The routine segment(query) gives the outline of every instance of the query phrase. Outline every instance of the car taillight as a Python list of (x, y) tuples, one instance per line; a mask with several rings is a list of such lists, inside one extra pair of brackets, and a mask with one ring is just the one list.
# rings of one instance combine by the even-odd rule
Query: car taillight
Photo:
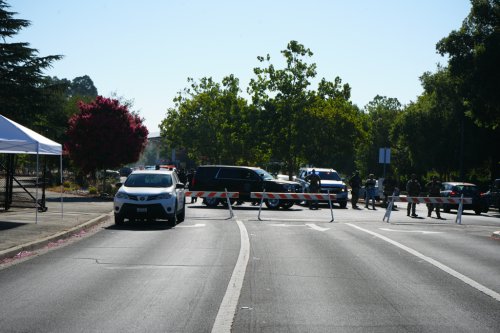
[(451, 191), (450, 194), (450, 196), (455, 196), (459, 194), (455, 191)]

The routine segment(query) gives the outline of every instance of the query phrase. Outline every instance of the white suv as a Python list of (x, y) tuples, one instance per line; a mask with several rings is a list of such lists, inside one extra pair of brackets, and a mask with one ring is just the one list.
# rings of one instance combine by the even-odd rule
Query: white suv
[(301, 168), (295, 180), (301, 184), (304, 192), (308, 192), (308, 187), (309, 185), (305, 178), (312, 173), (312, 170), (315, 169), (316, 174), (320, 176), (321, 182), (321, 193), (325, 193), (335, 194), (336, 198), (331, 202), (337, 202), (341, 208), (345, 208), (347, 204), (348, 191), (347, 186), (342, 180), (338, 173), (334, 169), (324, 168)]
[(148, 219), (167, 219), (169, 226), (175, 226), (177, 222), (182, 222), (185, 217), (185, 203), (184, 184), (180, 182), (179, 178), (175, 171), (157, 170), (140, 170), (131, 173), (115, 195), (114, 200), (114, 210), (115, 224), (119, 225), (123, 223), (125, 218), (130, 220), (137, 219), (141, 220)]

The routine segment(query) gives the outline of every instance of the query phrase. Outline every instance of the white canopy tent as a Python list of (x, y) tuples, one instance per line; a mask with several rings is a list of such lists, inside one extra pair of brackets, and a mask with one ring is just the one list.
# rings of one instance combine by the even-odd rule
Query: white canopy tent
[[(0, 114), (0, 153), (17, 154), (37, 154), (37, 168), (36, 205), (38, 202), (38, 184), (39, 162), (39, 155), (60, 155), (60, 163), (61, 185), (62, 183), (62, 147), (61, 145), (7, 118)], [(63, 206), (62, 189), (61, 192), (61, 214), (63, 210)], [(36, 212), (36, 223), (37, 221), (38, 206)]]

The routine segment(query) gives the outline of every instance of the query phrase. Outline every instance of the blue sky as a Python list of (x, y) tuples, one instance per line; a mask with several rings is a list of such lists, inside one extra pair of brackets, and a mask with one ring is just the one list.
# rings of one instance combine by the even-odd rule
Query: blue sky
[(437, 63), (446, 64), (446, 59), (436, 53), (435, 45), (439, 40), (460, 27), (470, 10), (470, 0), (309, 0), (305, 1), (285, 0), (266, 1), (210, 0), (146, 0), (140, 1), (118, 0), (7, 0), (11, 10), (18, 13), (17, 18), (30, 20), (32, 25), (19, 33), (14, 40), (27, 42), (43, 56), (57, 54), (65, 55), (45, 74), (71, 80), (77, 76), (89, 75), (101, 95), (110, 97), (113, 93), (134, 101), (134, 110), (139, 111), (150, 132), (159, 132), (158, 127), (177, 93), (187, 86), (187, 78), (213, 77), (219, 83), (224, 76), (233, 74), (240, 79), (240, 87), (244, 92), (256, 66), (260, 66), (256, 56), (270, 54), (272, 63), (279, 67), (284, 64), (281, 52), (290, 40), (297, 40), (315, 53), (309, 62), (317, 64), (317, 81), (324, 77), (332, 82), (337, 75), (352, 88), (351, 101), (362, 108), (377, 95), (397, 98), (403, 105), (413, 101), (422, 91), (419, 78), (425, 71), (435, 71)]

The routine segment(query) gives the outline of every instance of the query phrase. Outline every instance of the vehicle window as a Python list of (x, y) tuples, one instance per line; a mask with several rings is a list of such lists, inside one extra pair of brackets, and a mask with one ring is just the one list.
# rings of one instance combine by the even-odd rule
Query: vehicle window
[(241, 172), (240, 178), (244, 179), (245, 180), (254, 181), (258, 180), (258, 176), (252, 171), (250, 170), (242, 169)]
[(167, 174), (131, 174), (127, 179), (124, 184), (125, 186), (130, 187), (168, 187), (172, 186), (172, 180), (171, 175)]
[(329, 180), (340, 181), (341, 179), (337, 172), (333, 172), (321, 171), (319, 172), (315, 172), (318, 174), (322, 180)]
[(240, 179), (241, 177), (241, 169), (237, 168), (222, 168), (220, 172), (218, 178), (223, 179)]
[(273, 180), (274, 178), (271, 174), (266, 171), (262, 169), (256, 169), (255, 172), (262, 178), (260, 179), (267, 180)]

